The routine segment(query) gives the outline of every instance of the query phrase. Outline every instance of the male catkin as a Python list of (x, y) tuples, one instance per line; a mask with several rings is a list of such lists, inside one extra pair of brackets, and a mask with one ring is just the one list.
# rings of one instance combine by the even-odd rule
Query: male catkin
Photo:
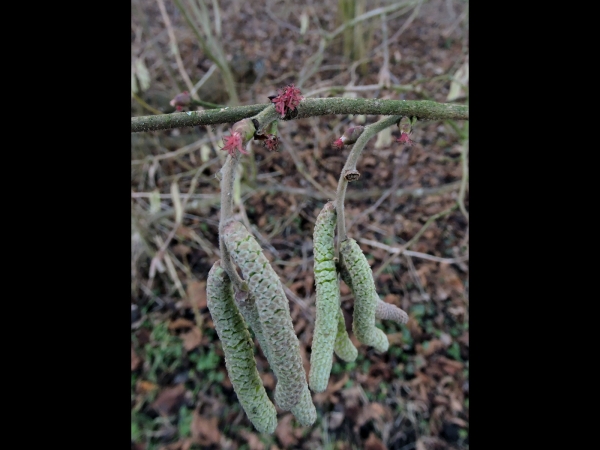
[(344, 317), (341, 309), (339, 307), (337, 317), (337, 332), (334, 347), (335, 352), (338, 357), (347, 362), (352, 362), (357, 358), (358, 352), (356, 348), (350, 339), (347, 332)]
[(349, 275), (355, 298), (354, 312), (353, 317), (353, 331), (357, 339), (362, 343), (366, 345), (373, 346), (378, 352), (385, 352), (389, 347), (389, 342), (384, 332), (375, 326), (375, 317), (378, 297), (376, 291), (371, 269), (365, 256), (356, 241), (352, 239), (347, 239), (340, 244), (340, 254), (342, 258), (342, 264), (345, 265)]
[(375, 316), (379, 319), (384, 320), (390, 320), (395, 322), (399, 324), (406, 324), (408, 320), (408, 316), (406, 312), (400, 308), (393, 304), (385, 302), (379, 299), (378, 299)]
[(335, 262), (334, 234), (336, 222), (335, 204), (328, 201), (319, 214), (315, 224), (313, 236), (314, 246), (314, 272), (316, 288), (316, 316), (310, 362), (309, 381), (310, 388), (315, 392), (323, 392), (327, 386), (332, 366), (334, 346), (337, 332), (337, 314), (339, 310), (340, 293)]
[(279, 278), (264, 255), (260, 246), (241, 223), (233, 221), (224, 226), (222, 233), (226, 245), (235, 263), (239, 266), (248, 285), (250, 293), (254, 296), (264, 338), (268, 348), (266, 355), (270, 364), (278, 379), (275, 399), (279, 407), (284, 410), (289, 410), (300, 402), (306, 384), (306, 377), (299, 349), (299, 341), (294, 332), (287, 299), (284, 293)]
[(227, 371), (234, 389), (242, 407), (257, 430), (262, 433), (273, 433), (277, 424), (277, 416), (275, 408), (266, 393), (256, 367), (253, 351), (253, 344), (245, 323), (234, 301), (232, 285), (227, 275), (220, 265), (220, 261), (217, 261), (209, 272), (207, 280), (207, 304), (223, 348)]
[[(393, 321), (399, 324), (405, 324), (408, 320), (408, 316), (405, 311), (395, 305), (386, 302), (380, 299), (376, 293), (377, 303), (375, 314), (376, 319)], [(338, 263), (337, 268), (340, 273), (342, 279), (351, 290), (354, 293), (352, 282), (348, 271), (343, 263)]]
[[(238, 303), (239, 308), (243, 316), (252, 329), (260, 345), (267, 360), (269, 360), (268, 347), (263, 334), (258, 313), (253, 295), (250, 295), (246, 301)], [(316, 421), (316, 410), (307, 386), (302, 390), (300, 401), (293, 407), (290, 410), (302, 426), (310, 426)], [(278, 399), (277, 391), (275, 395)], [(274, 371), (277, 378), (278, 374)]]

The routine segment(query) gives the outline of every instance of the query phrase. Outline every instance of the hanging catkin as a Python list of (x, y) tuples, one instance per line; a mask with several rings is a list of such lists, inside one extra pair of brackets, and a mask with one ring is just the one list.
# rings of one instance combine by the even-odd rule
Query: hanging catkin
[(253, 294), (261, 325), (263, 336), (268, 348), (266, 355), (270, 364), (278, 379), (275, 399), (279, 407), (284, 410), (289, 410), (300, 402), (306, 384), (306, 377), (299, 349), (299, 342), (294, 332), (287, 299), (284, 293), (279, 278), (264, 255), (260, 246), (241, 223), (233, 221), (223, 227), (222, 234), (227, 247), (234, 261), (242, 271), (244, 278), (248, 284), (249, 291)]
[(207, 280), (207, 304), (224, 351), (227, 371), (236, 394), (246, 414), (257, 430), (262, 433), (273, 433), (277, 424), (276, 410), (266, 393), (256, 367), (253, 351), (253, 344), (245, 323), (234, 301), (232, 284), (218, 260), (210, 270)]

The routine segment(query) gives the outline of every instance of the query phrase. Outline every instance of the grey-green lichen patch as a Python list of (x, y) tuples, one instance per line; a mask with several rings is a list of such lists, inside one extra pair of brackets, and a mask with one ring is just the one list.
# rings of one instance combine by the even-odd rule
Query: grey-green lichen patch
[(337, 332), (334, 347), (335, 354), (344, 361), (349, 362), (353, 362), (357, 358), (358, 352), (356, 348), (350, 339), (347, 332), (344, 317), (341, 309), (339, 307), (337, 317)]
[(304, 389), (307, 385), (306, 378), (299, 349), (299, 341), (294, 332), (287, 299), (285, 295), (279, 278), (264, 255), (260, 246), (241, 223), (234, 221), (224, 226), (222, 234), (226, 245), (235, 263), (239, 266), (248, 285), (251, 295), (254, 297), (266, 349), (265, 354), (277, 378), (277, 386), (275, 399), (279, 407), (283, 410), (289, 410), (299, 403)]
[(316, 290), (316, 316), (311, 353), (309, 377), (310, 388), (315, 392), (323, 392), (327, 386), (333, 362), (333, 354), (337, 331), (337, 314), (339, 310), (339, 304), (340, 292), (334, 258), (335, 253), (334, 242), (334, 235), (336, 220), (335, 204), (329, 201), (319, 214), (315, 224), (313, 237), (314, 243), (314, 267)]
[(351, 239), (347, 239), (340, 244), (340, 254), (349, 276), (355, 299), (353, 319), (353, 331), (357, 339), (362, 343), (373, 347), (380, 352), (385, 352), (389, 347), (389, 342), (385, 333), (381, 330), (375, 327), (375, 316), (378, 297), (376, 291), (372, 273), (365, 256), (355, 240)]
[(232, 285), (227, 275), (220, 265), (218, 260), (210, 270), (207, 280), (207, 304), (224, 351), (227, 371), (234, 389), (242, 407), (257, 430), (262, 433), (273, 433), (277, 424), (277, 417), (275, 407), (267, 395), (257, 370), (253, 352), (253, 344), (245, 322), (236, 305), (234, 298)]

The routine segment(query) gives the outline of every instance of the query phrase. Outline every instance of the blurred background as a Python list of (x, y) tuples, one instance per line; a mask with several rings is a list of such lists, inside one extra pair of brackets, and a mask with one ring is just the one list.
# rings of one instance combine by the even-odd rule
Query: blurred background
[[(398, 128), (386, 129), (368, 143), (357, 165), (361, 178), (349, 185), (346, 200), (347, 234), (357, 240), (372, 266), (379, 297), (406, 310), (411, 318), (406, 326), (385, 322), (378, 325), (390, 336), (390, 350), (382, 356), (356, 342), (360, 354), (353, 364), (335, 359), (329, 385), (324, 393), (313, 395), (319, 418), (312, 427), (301, 428), (289, 412), (280, 412), (274, 435), (258, 435), (242, 410), (226, 373), (222, 352), (206, 303), (206, 275), (218, 256), (219, 187), (217, 176), (227, 153), (219, 150), (231, 124), (131, 134), (131, 449), (394, 449), (456, 449), (469, 447), (468, 206), (468, 121), (429, 121), (416, 123), (411, 136), (413, 146), (400, 145)], [(131, 116), (174, 113), (170, 100), (186, 90), (196, 102), (183, 110), (262, 103), (292, 82), (308, 97), (342, 96), (468, 103), (468, 2), (459, 0), (368, 1), (348, 0), (242, 2), (235, 0), (131, 0)], [(379, 120), (377, 116), (327, 116), (279, 122), (280, 151), (270, 152), (257, 141), (251, 142), (251, 155), (243, 158), (235, 189), (235, 201), (242, 220), (256, 237), (284, 284), (307, 372), (315, 313), (312, 236), (316, 216), (326, 202), (334, 198), (339, 175), (350, 148), (337, 150), (330, 145), (351, 125), (365, 125)], [(255, 358), (268, 393), (272, 397), (275, 380), (258, 345)], [(353, 301), (348, 288), (341, 282), (342, 305), (350, 331)]]

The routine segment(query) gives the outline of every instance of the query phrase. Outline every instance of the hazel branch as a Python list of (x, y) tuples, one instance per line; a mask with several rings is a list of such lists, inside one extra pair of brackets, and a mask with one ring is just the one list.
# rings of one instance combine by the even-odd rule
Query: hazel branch
[[(464, 105), (423, 101), (372, 99), (332, 97), (330, 98), (306, 98), (299, 103), (295, 112), (288, 119), (295, 119), (335, 114), (342, 115), (350, 114), (415, 116), (420, 120), (469, 120), (469, 107)], [(198, 111), (192, 111), (149, 116), (131, 117), (131, 132), (138, 132), (177, 128), (193, 126), (236, 122), (242, 119), (255, 116), (268, 108), (262, 122), (259, 118), (260, 127), (278, 117), (273, 108), (269, 108), (270, 104), (257, 104), (244, 106)], [(270, 120), (272, 113), (275, 117)]]

